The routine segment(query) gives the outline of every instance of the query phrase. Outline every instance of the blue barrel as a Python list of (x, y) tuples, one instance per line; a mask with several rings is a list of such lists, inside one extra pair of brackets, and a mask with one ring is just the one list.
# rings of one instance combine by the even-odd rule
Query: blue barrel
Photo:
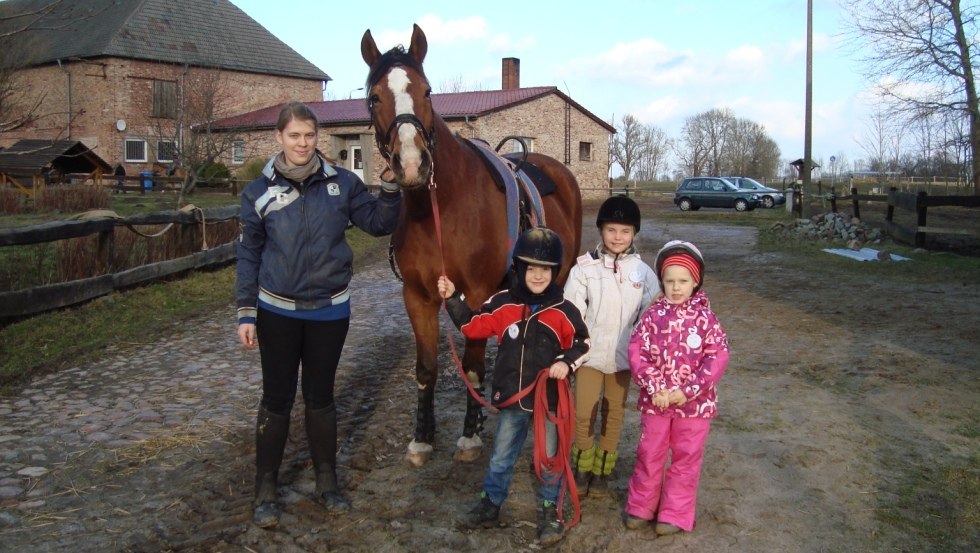
[(142, 186), (144, 190), (148, 191), (152, 190), (153, 186), (153, 182), (152, 178), (153, 174), (151, 171), (144, 170), (139, 173), (141, 180)]

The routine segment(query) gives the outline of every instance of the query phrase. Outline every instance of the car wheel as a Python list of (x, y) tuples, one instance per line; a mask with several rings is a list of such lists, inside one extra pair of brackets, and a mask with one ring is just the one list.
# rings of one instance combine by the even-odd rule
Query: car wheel
[(763, 207), (768, 208), (773, 208), (775, 204), (773, 198), (769, 196), (765, 196), (764, 198), (763, 196), (762, 203)]
[(688, 211), (692, 209), (692, 205), (690, 199), (685, 198), (678, 201), (678, 206), (681, 211)]
[(741, 212), (747, 211), (749, 208), (747, 201), (743, 199), (736, 199), (734, 205), (735, 210)]

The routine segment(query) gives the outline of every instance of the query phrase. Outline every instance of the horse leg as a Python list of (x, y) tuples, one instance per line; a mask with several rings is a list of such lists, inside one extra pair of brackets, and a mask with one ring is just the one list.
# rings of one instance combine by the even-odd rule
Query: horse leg
[[(467, 388), (466, 412), (463, 423), (463, 433), (457, 442), (457, 450), (454, 456), (455, 461), (472, 462), (479, 458), (482, 451), (482, 441), (480, 436), (486, 416), (483, 412), (481, 402), (472, 396)], [(465, 375), (475, 390), (482, 398), (484, 390), (483, 383), (485, 372), (485, 354), (486, 340), (467, 340), (462, 363)]]
[(416, 426), (413, 441), (409, 444), (406, 459), (415, 466), (422, 466), (428, 461), (432, 454), (435, 430), (434, 395), (438, 373), (437, 357), (439, 333), (438, 304), (431, 304), (409, 296), (406, 289), (405, 297), (407, 310), (415, 333), (417, 356), (416, 364), (417, 398)]

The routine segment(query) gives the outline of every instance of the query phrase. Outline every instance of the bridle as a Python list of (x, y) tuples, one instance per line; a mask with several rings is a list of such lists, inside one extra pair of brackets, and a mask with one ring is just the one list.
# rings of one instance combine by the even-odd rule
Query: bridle
[[(376, 144), (380, 153), (388, 165), (388, 172), (391, 172), (391, 161), (392, 151), (390, 146), (393, 133), (403, 124), (412, 124), (422, 137), (424, 145), (430, 156), (434, 156), (434, 152), (436, 145), (436, 138), (434, 125), (427, 128), (414, 113), (405, 113), (397, 115), (382, 133), (377, 113), (374, 107), (374, 101), (368, 97), (367, 105), (370, 115), (371, 125), (374, 129)], [(370, 82), (369, 88), (375, 84)]]

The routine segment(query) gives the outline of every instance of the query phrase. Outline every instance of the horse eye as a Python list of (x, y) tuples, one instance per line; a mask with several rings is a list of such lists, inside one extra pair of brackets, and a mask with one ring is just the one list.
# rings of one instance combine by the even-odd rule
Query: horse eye
[(376, 95), (372, 94), (369, 98), (368, 102), (370, 106), (373, 106), (380, 101), (380, 98)]
[(425, 93), (425, 97), (428, 98), (431, 96), (431, 88), (427, 89), (426, 89)]

